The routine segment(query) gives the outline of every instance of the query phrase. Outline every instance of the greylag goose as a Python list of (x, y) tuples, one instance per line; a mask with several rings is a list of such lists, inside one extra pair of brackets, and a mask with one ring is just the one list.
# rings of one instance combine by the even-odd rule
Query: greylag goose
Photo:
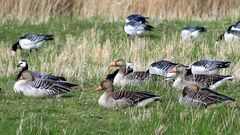
[[(112, 73), (107, 75), (106, 80), (110, 80), (112, 83), (115, 77), (119, 71), (119, 69), (118, 69), (116, 70)], [(132, 73), (133, 72), (133, 68), (131, 63), (127, 63), (126, 66), (126, 68), (127, 72), (126, 70), (127, 73), (126, 74)]]
[(146, 17), (139, 14), (131, 14), (133, 15), (129, 15), (125, 21), (125, 23), (131, 22), (132, 21), (136, 21), (144, 24), (149, 22), (146, 20), (150, 18), (148, 17)]
[(16, 53), (17, 49), (21, 49), (30, 50), (30, 53), (32, 49), (35, 49), (41, 46), (45, 41), (52, 40), (54, 39), (54, 35), (39, 35), (31, 34), (29, 35), (25, 35), (19, 38), (19, 39), (16, 43), (12, 45), (12, 55), (14, 55)]
[(217, 74), (220, 69), (229, 67), (231, 62), (227, 61), (213, 60), (202, 60), (194, 62), (191, 66), (191, 72), (194, 74), (207, 74), (212, 75)]
[(173, 88), (174, 87), (178, 89), (182, 90), (185, 86), (195, 84), (199, 86), (201, 88), (207, 88), (214, 89), (221, 85), (223, 83), (228, 80), (232, 80), (233, 78), (232, 76), (228, 75), (206, 75), (192, 74), (188, 75), (188, 67), (181, 64), (180, 64), (176, 66), (169, 72), (172, 73), (176, 73), (177, 75), (177, 77), (173, 84)]
[(34, 77), (30, 71), (26, 70), (22, 72), (21, 75), (14, 85), (14, 92), (19, 93), (21, 93), (26, 96), (39, 97), (39, 98), (56, 97), (60, 97), (64, 95), (64, 93), (68, 92), (74, 87), (78, 86), (78, 85), (70, 83), (63, 81), (52, 81), (44, 79), (34, 78)]
[(108, 90), (99, 98), (98, 102), (100, 107), (109, 108), (113, 108), (117, 107), (122, 108), (130, 107), (134, 106), (139, 107), (144, 107), (150, 103), (154, 101), (160, 101), (161, 99), (161, 97), (147, 92), (131, 91), (125, 90), (115, 91), (114, 93), (114, 90), (112, 82), (109, 80), (104, 80), (96, 89), (97, 91), (102, 90)]
[(198, 26), (188, 26), (184, 27), (181, 31), (181, 36), (183, 40), (195, 39), (198, 38), (201, 32), (204, 32), (208, 29), (206, 27)]
[(127, 74), (126, 73), (126, 63), (123, 59), (119, 59), (117, 60), (108, 66), (111, 67), (119, 67), (119, 70), (114, 79), (113, 82), (114, 85), (118, 85), (131, 84), (137, 84), (144, 83), (148, 81), (149, 81), (150, 77), (150, 74), (145, 72), (146, 71), (137, 71)]
[[(66, 81), (66, 79), (64, 77), (49, 75), (46, 73), (42, 72), (38, 72), (34, 71), (36, 72), (32, 72), (32, 76), (33, 74), (34, 78), (45, 79), (46, 79), (54, 81)], [(22, 72), (26, 70), (28, 70), (28, 65), (27, 61), (23, 60), (20, 60), (17, 66), (17, 67), (21, 67), (22, 69), (19, 74), (18, 73), (17, 79), (20, 77)]]
[(196, 85), (191, 85), (184, 87), (184, 88), (181, 95), (179, 99), (179, 103), (182, 105), (189, 106), (198, 106), (206, 108), (211, 105), (218, 103), (227, 102), (235, 101), (235, 99), (229, 97), (218, 93), (211, 90), (207, 88), (201, 88)]
[(139, 22), (138, 22), (134, 20), (131, 21), (126, 23), (125, 22), (124, 29), (124, 30), (128, 37), (129, 36), (133, 36), (140, 35), (144, 33), (144, 31), (151, 31), (153, 30), (153, 26), (149, 25), (150, 24), (146, 24)]

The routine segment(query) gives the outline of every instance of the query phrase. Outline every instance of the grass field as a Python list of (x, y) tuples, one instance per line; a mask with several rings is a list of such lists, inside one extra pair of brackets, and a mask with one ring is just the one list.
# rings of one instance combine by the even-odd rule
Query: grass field
[[(105, 20), (100, 17), (93, 17), (88, 19), (59, 18), (51, 19), (45, 22), (39, 22), (33, 19), (28, 19), (24, 21), (8, 20), (6, 19), (1, 21), (0, 26), (1, 31), (0, 38), (0, 86), (2, 89), (0, 92), (0, 134), (35, 134), (65, 134), (69, 135), (80, 134), (104, 134), (135, 135), (166, 134), (170, 135), (177, 134), (195, 134), (208, 135), (213, 134), (240, 135), (240, 106), (239, 102), (240, 96), (240, 84), (237, 78), (237, 71), (240, 67), (240, 47), (239, 43), (216, 43), (215, 41), (220, 34), (230, 25), (237, 21), (230, 18), (223, 18), (210, 21), (182, 20), (150, 20), (150, 23), (155, 26), (155, 30), (140, 37), (131, 38), (127, 37), (123, 31), (123, 20), (119, 21), (111, 21)], [(118, 58), (122, 58), (131, 61), (135, 70), (147, 70), (148, 65), (157, 60), (166, 59), (185, 64), (190, 64), (194, 61), (202, 59), (216, 59), (232, 61), (231, 67), (221, 72), (223, 74), (232, 74), (236, 75), (236, 79), (220, 87), (216, 91), (227, 95), (236, 99), (236, 103), (231, 105), (223, 105), (213, 108), (205, 110), (196, 108), (186, 108), (179, 105), (178, 100), (179, 93), (166, 83), (160, 82), (152, 82), (146, 85), (127, 87), (131, 89), (150, 91), (163, 97), (163, 103), (155, 103), (146, 108), (115, 109), (111, 110), (100, 108), (97, 103), (99, 98), (103, 92), (96, 92), (95, 89), (99, 84), (114, 69), (108, 69), (107, 65)], [(20, 95), (13, 92), (13, 87), (16, 76), (20, 70), (16, 68), (17, 62), (22, 59), (27, 60), (31, 70), (38, 71), (42, 71), (56, 75), (62, 75), (72, 82), (79, 84), (79, 88), (69, 93), (67, 97), (58, 99), (37, 99)], [(11, 45), (16, 42), (19, 36), (27, 33), (46, 34), (55, 34), (55, 40), (48, 42), (36, 51), (31, 54), (27, 51), (18, 52), (15, 57), (11, 57), (10, 52)], [(180, 40), (179, 32), (182, 27), (191, 24), (206, 26), (210, 29), (198, 40), (193, 42), (184, 42)]]

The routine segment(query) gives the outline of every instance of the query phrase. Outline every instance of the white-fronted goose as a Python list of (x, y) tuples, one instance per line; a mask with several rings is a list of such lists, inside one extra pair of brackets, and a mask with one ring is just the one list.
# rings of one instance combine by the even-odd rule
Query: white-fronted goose
[(32, 49), (35, 49), (41, 46), (43, 42), (50, 40), (53, 40), (54, 39), (54, 35), (39, 35), (31, 34), (29, 35), (25, 35), (19, 38), (19, 39), (16, 43), (12, 45), (12, 55), (14, 55), (16, 53), (17, 49), (21, 49), (30, 50), (30, 53)]
[(140, 107), (144, 107), (150, 103), (154, 101), (160, 101), (161, 99), (161, 97), (150, 93), (148, 92), (130, 91), (126, 90), (121, 90), (114, 92), (114, 90), (112, 82), (109, 80), (105, 80), (95, 89), (98, 90), (108, 90), (99, 98), (98, 102), (100, 107), (109, 108), (114, 108), (116, 107), (123, 108), (135, 106)]
[(34, 78), (34, 77), (30, 71), (26, 70), (22, 72), (20, 78), (18, 79), (14, 85), (14, 92), (19, 93), (21, 93), (26, 96), (38, 97), (42, 98), (51, 97), (59, 97), (63, 96), (63, 94), (70, 91), (73, 87), (78, 86), (78, 85), (66, 82), (67, 81), (53, 81), (42, 79)]
[(146, 17), (139, 14), (131, 14), (133, 15), (129, 15), (125, 21), (125, 23), (131, 22), (132, 21), (136, 21), (144, 24), (149, 22), (146, 20), (150, 18), (148, 17)]
[(124, 28), (124, 30), (128, 37), (129, 36), (133, 36), (140, 35), (144, 33), (144, 31), (151, 31), (153, 30), (153, 26), (150, 26), (152, 25), (141, 23), (133, 20), (127, 23), (125, 23)]
[(184, 27), (181, 31), (181, 36), (183, 40), (195, 39), (198, 38), (201, 32), (204, 32), (208, 29), (206, 27), (198, 26), (188, 26)]
[(214, 89), (221, 85), (223, 83), (228, 80), (232, 80), (233, 78), (232, 76), (228, 75), (206, 75), (192, 74), (188, 75), (188, 67), (181, 64), (180, 64), (176, 66), (169, 72), (172, 73), (176, 73), (177, 75), (177, 77), (173, 84), (173, 88), (174, 87), (178, 89), (182, 90), (185, 86), (195, 84), (199, 86), (201, 88), (207, 88)]
[(150, 74), (145, 72), (146, 71), (137, 71), (127, 74), (126, 73), (126, 63), (123, 59), (119, 59), (113, 62), (113, 63), (108, 66), (111, 67), (119, 67), (119, 70), (114, 79), (113, 82), (114, 85), (118, 85), (131, 84), (137, 84), (144, 83), (148, 81), (149, 81), (150, 77)]
[(231, 62), (227, 61), (213, 60), (202, 60), (194, 62), (191, 66), (191, 70), (193, 74), (207, 74), (212, 75), (217, 74), (220, 69), (229, 67)]
[(207, 88), (200, 88), (196, 85), (190, 85), (183, 88), (182, 94), (179, 99), (179, 103), (182, 105), (191, 106), (191, 107), (196, 106), (200, 106), (206, 108), (211, 105), (219, 103), (235, 101), (234, 99), (224, 95), (218, 93), (211, 90)]
[[(32, 71), (32, 75), (35, 77), (33, 78), (46, 79), (54, 81), (66, 81), (66, 79), (64, 77), (49, 75), (46, 73), (42, 72), (38, 72), (34, 71), (33, 73)], [(17, 77), (17, 81), (20, 77), (22, 72), (26, 70), (28, 70), (28, 65), (27, 61), (23, 60), (20, 60), (17, 66), (17, 67), (21, 67), (22, 69), (18, 75)]]

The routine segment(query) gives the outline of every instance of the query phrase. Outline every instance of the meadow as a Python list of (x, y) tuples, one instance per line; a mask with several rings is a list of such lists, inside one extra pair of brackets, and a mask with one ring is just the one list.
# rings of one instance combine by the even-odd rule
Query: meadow
[[(195, 19), (158, 19), (154, 18), (150, 19), (150, 23), (155, 27), (154, 31), (145, 33), (142, 37), (127, 37), (123, 31), (124, 17), (117, 20), (111, 20), (98, 16), (79, 19), (70, 17), (62, 17), (52, 18), (42, 21), (33, 18), (29, 18), (22, 20), (8, 18), (4, 19), (0, 22), (0, 70), (1, 74), (0, 79), (0, 134), (19, 134), (17, 135), (26, 134), (65, 134), (69, 135), (90, 134), (106, 134), (135, 135), (166, 134), (170, 135), (177, 134), (199, 134), (203, 135), (216, 134), (220, 135), (225, 134), (235, 135), (240, 134), (240, 106), (239, 102), (240, 96), (239, 78), (240, 58), (240, 48), (239, 43), (216, 43), (217, 37), (225, 31), (229, 25), (234, 23), (239, 20), (239, 16), (229, 17), (223, 17), (216, 19), (203, 20)], [(151, 63), (158, 60), (167, 59), (179, 63), (189, 65), (194, 61), (204, 59), (215, 59), (231, 61), (231, 66), (225, 70), (221, 71), (221, 74), (231, 74), (235, 75), (235, 79), (231, 82), (225, 84), (216, 90), (216, 91), (227, 95), (236, 99), (234, 104), (226, 105), (222, 105), (205, 110), (200, 108), (188, 108), (180, 106), (178, 102), (179, 93), (168, 84), (163, 82), (150, 82), (149, 84), (137, 86), (127, 86), (128, 89), (149, 91), (162, 96), (164, 101), (158, 103), (154, 103), (146, 108), (110, 109), (99, 108), (97, 101), (103, 92), (98, 92), (94, 90), (106, 76), (115, 70), (107, 67), (111, 62), (120, 58), (131, 61), (135, 70), (146, 70)], [(16, 76), (20, 70), (16, 66), (18, 61), (23, 59), (27, 60), (31, 70), (38, 71), (43, 71), (55, 75), (65, 76), (70, 81), (79, 84), (78, 88), (68, 93), (66, 97), (57, 99), (38, 99), (30, 97), (25, 97), (19, 94), (13, 93), (13, 86), (16, 80)], [(10, 54), (11, 45), (16, 42), (19, 37), (25, 33), (48, 34), (55, 34), (55, 40), (46, 43), (39, 49), (30, 53), (27, 51), (18, 51), (14, 58)], [(198, 40), (188, 42), (180, 40), (179, 33), (182, 27), (191, 24), (199, 25), (208, 27), (208, 31)]]

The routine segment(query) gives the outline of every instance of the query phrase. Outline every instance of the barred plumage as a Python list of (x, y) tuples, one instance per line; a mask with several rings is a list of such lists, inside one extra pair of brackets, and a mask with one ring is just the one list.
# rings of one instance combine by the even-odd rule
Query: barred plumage
[(198, 38), (200, 34), (200, 32), (203, 32), (207, 30), (207, 29), (206, 27), (198, 26), (188, 26), (184, 27), (181, 31), (181, 36), (183, 40), (187, 40), (194, 39)]
[(127, 23), (125, 23), (124, 28), (124, 30), (128, 36), (132, 36), (141, 35), (144, 31), (149, 30), (147, 31), (152, 31), (154, 29), (153, 26), (149, 25), (150, 24), (145, 24), (135, 21), (131, 21)]
[(149, 22), (146, 20), (150, 18), (148, 17), (146, 17), (139, 14), (131, 14), (133, 15), (129, 15), (126, 20), (125, 23), (127, 23), (131, 21), (136, 21), (144, 24)]
[(160, 60), (162, 61), (158, 61), (153, 63), (149, 66), (148, 72), (151, 74), (153, 74), (160, 75), (166, 77), (166, 75), (168, 72), (169, 71), (174, 67), (177, 65), (177, 64), (170, 61), (164, 60)]

